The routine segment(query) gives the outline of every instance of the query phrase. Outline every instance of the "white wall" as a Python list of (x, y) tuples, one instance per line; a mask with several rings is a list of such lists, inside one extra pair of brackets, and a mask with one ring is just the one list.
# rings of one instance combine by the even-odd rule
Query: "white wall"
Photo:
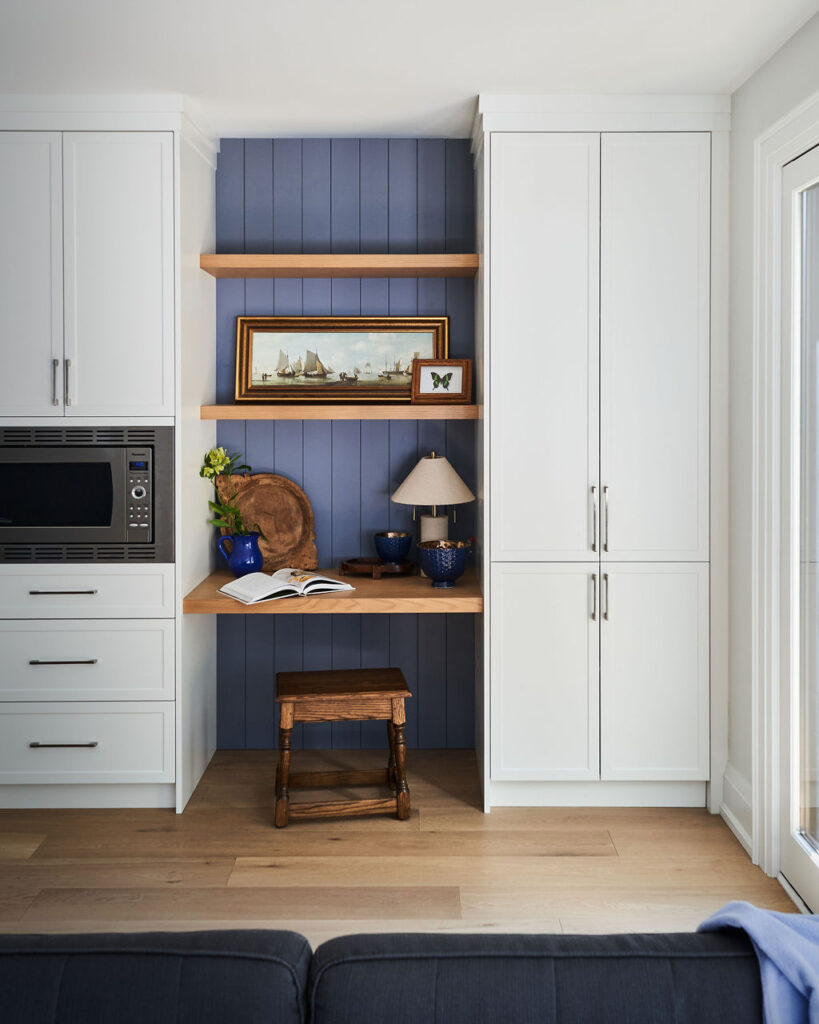
[(752, 373), (754, 139), (814, 93), (819, 92), (819, 14), (813, 18), (733, 95), (731, 154), (731, 389), (731, 675), (729, 721), (729, 759), (724, 800), (728, 810), (747, 833), (751, 832), (750, 782), (752, 769), (751, 724), (750, 549), (751, 545)]

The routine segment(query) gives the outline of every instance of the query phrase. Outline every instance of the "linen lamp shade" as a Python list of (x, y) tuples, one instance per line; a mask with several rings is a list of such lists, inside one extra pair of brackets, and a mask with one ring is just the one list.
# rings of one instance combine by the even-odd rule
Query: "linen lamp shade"
[(414, 506), (423, 505), (432, 507), (432, 516), (421, 516), (421, 540), (446, 539), (448, 530), (448, 517), (437, 513), (438, 506), (454, 505), (475, 500), (475, 496), (463, 481), (446, 458), (432, 452), (420, 460), (392, 496), (393, 501)]

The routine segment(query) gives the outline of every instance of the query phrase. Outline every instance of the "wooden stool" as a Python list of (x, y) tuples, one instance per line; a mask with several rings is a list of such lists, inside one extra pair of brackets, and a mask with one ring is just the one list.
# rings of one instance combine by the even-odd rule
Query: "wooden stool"
[[(401, 821), (410, 816), (410, 795), (406, 777), (405, 716), (404, 700), (412, 696), (401, 671), (395, 668), (277, 673), (277, 701), (280, 705), (279, 758), (275, 787), (275, 826), (285, 828), (290, 818), (333, 817), (394, 811)], [(347, 721), (386, 720), (389, 745), (389, 758), (386, 770), (290, 772), (292, 726), (296, 722)], [(341, 800), (290, 804), (290, 789), (300, 787), (321, 787), (339, 785), (357, 786), (378, 784), (391, 786), (394, 796), (389, 798)]]

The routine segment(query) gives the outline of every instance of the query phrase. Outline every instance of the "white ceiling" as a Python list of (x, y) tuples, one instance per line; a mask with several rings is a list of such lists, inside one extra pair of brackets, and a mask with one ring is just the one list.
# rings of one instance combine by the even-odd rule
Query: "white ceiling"
[(197, 100), (216, 135), (468, 135), (478, 93), (730, 94), (819, 9), (819, 0), (409, 0), (65, 0), (0, 0), (0, 93), (185, 93)]

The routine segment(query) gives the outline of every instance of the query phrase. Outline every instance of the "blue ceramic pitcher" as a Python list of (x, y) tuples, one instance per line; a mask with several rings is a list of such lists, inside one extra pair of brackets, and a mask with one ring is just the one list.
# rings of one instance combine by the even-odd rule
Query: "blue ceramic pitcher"
[[(236, 577), (240, 577), (249, 573), (261, 570), (263, 563), (263, 557), (258, 545), (259, 535), (256, 531), (245, 535), (229, 535), (218, 538), (218, 548)], [(225, 547), (227, 541), (232, 542), (229, 552)]]

